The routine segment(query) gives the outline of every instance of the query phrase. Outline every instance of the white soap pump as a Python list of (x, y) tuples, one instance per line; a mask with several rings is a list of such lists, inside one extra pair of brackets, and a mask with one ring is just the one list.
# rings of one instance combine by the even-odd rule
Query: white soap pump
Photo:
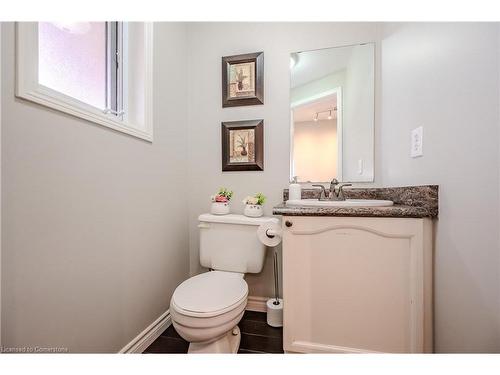
[(297, 176), (294, 176), (289, 187), (289, 200), (300, 200), (301, 198), (301, 186), (297, 181)]

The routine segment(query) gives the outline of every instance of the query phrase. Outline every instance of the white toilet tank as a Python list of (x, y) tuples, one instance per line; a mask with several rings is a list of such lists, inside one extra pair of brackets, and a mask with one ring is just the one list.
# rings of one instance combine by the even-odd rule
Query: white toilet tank
[(279, 222), (278, 218), (266, 217), (253, 218), (235, 214), (221, 215), (203, 214), (199, 216), (200, 246), (200, 262), (202, 266), (216, 270), (247, 273), (259, 273), (262, 269), (265, 257), (266, 247), (259, 240), (257, 236), (257, 228), (262, 224), (268, 222)]

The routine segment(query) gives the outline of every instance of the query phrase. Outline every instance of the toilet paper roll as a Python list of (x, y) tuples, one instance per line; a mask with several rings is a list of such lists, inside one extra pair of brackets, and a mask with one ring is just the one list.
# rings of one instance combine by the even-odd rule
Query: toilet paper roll
[(257, 230), (257, 235), (260, 241), (265, 245), (269, 247), (275, 247), (281, 242), (282, 238), (282, 232), (280, 224), (272, 222), (268, 222), (260, 225)]
[(267, 312), (267, 324), (273, 327), (283, 327), (283, 299), (278, 299), (279, 304), (275, 304), (276, 300), (274, 298), (268, 300), (266, 304)]

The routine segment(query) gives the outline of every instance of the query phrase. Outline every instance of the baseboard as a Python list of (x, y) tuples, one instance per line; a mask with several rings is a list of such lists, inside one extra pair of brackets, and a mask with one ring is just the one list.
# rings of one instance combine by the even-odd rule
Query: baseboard
[(351, 354), (367, 354), (382, 353), (380, 352), (367, 350), (363, 349), (348, 347), (329, 345), (319, 344), (311, 342), (303, 341), (294, 341), (289, 345), (288, 345), (285, 351), (287, 353), (328, 353)]
[(246, 310), (260, 312), (266, 312), (267, 310), (266, 304), (269, 297), (249, 296), (247, 300), (247, 303)]
[(120, 350), (119, 353), (141, 353), (153, 342), (170, 326), (171, 322), (171, 318), (169, 310), (167, 310), (157, 319), (137, 336), (129, 343)]

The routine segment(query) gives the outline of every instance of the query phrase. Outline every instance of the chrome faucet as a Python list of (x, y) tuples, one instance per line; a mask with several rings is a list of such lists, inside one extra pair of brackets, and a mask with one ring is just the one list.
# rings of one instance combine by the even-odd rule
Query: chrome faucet
[(315, 187), (319, 187), (321, 189), (320, 194), (318, 200), (320, 201), (327, 200), (330, 198), (327, 195), (326, 190), (324, 186), (319, 184), (314, 184), (311, 186)]
[(338, 180), (335, 178), (333, 178), (330, 183), (330, 187), (329, 198), (332, 200), (337, 200), (333, 198), (337, 196), (336, 189), (336, 188), (339, 184)]
[(320, 195), (318, 199), (319, 200), (345, 201), (346, 200), (343, 188), (347, 186), (352, 186), (352, 184), (340, 184), (337, 179), (334, 178), (330, 183), (329, 193), (327, 194), (324, 185), (311, 185), (314, 187), (320, 187), (321, 189)]

